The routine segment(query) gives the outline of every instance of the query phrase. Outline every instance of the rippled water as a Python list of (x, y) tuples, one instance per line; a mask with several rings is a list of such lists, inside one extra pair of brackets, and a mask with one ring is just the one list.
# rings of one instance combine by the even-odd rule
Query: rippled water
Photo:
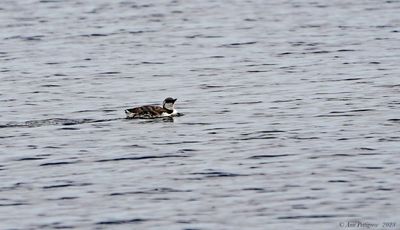
[[(400, 137), (399, 61), (400, 1), (365, 1), (263, 1), (259, 0), (239, 1), (133, 1), (125, 0), (111, 1), (5, 0), (0, 2), (0, 102), (0, 229), (48, 229), (61, 228), (94, 229), (352, 229), (339, 226), (356, 221), (380, 224), (388, 221), (397, 222), (396, 230), (400, 225), (399, 141)], [(172, 120), (125, 120), (123, 109), (144, 104), (161, 103), (166, 96), (178, 97), (177, 109), (186, 115)]]

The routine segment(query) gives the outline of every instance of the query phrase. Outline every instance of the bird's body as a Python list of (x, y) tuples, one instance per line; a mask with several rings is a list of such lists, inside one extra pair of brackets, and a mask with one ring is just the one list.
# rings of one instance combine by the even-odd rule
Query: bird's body
[(145, 118), (143, 119), (155, 118), (168, 117), (177, 115), (178, 113), (174, 107), (174, 104), (177, 99), (174, 99), (169, 97), (164, 100), (162, 108), (161, 106), (151, 105), (146, 105), (129, 109), (126, 109), (125, 111), (127, 118)]

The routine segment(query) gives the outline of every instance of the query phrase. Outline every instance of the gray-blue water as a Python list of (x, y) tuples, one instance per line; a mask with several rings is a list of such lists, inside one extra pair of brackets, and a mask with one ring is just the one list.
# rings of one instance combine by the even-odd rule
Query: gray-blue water
[[(119, 0), (113, 1), (1, 0), (0, 8), (0, 229), (231, 229), (368, 229), (351, 226), (358, 223), (379, 224), (375, 229), (400, 229), (400, 182), (399, 178), (400, 124), (400, 68), (400, 2), (396, 0), (334, 1), (289, 0), (285, 1), (197, 1), (161, 0), (141, 1)], [(170, 120), (124, 120), (124, 109), (146, 104), (159, 104), (168, 96), (177, 97), (177, 109), (186, 115)], [(387, 222), (395, 222), (395, 227), (382, 226)]]

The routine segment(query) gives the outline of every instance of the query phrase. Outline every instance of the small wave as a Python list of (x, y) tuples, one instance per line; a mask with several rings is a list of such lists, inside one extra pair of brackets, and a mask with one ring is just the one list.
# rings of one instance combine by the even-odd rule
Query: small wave
[(119, 196), (137, 194), (159, 194), (172, 193), (191, 192), (194, 190), (182, 190), (170, 188), (162, 187), (163, 188), (158, 188), (147, 190), (132, 191), (124, 192), (118, 192), (110, 193), (109, 196)]
[(52, 166), (59, 165), (74, 164), (79, 162), (81, 161), (73, 161), (71, 162), (52, 162), (40, 164), (40, 166)]
[(89, 186), (93, 184), (91, 183), (61, 183), (63, 184), (50, 185), (41, 187), (44, 189), (52, 189), (68, 187), (74, 187), (79, 186), (77, 187), (84, 186)]
[(38, 160), (42, 160), (46, 158), (40, 157), (24, 157), (26, 158), (21, 158), (16, 161), (29, 161)]
[(117, 161), (134, 160), (144, 160), (151, 159), (168, 158), (180, 158), (187, 157), (189, 156), (181, 155), (165, 155), (161, 156), (150, 156), (132, 157), (123, 157), (119, 158), (105, 159), (95, 161), (97, 162), (104, 162)]
[(235, 47), (239, 46), (248, 45), (256, 44), (258, 42), (254, 41), (249, 41), (251, 42), (240, 42), (232, 43), (221, 45), (221, 47)]
[(249, 159), (254, 159), (269, 158), (283, 157), (295, 155), (296, 154), (272, 154), (270, 155), (255, 155), (248, 158)]
[(0, 203), (0, 207), (11, 206), (15, 206), (30, 205), (27, 203), (21, 202), (17, 202), (15, 203), (1, 204)]
[(135, 218), (136, 219), (121, 220), (117, 220), (105, 221), (97, 222), (96, 225), (114, 225), (125, 224), (129, 224), (141, 222), (147, 221), (147, 219)]
[(112, 121), (121, 119), (123, 118), (105, 119), (71, 119), (57, 118), (54, 118), (50, 119), (38, 120), (34, 120), (23, 122), (11, 122), (7, 124), (1, 125), (0, 124), (0, 128), (7, 128), (26, 127), (30, 128), (37, 127), (53, 125), (62, 125), (64, 126), (81, 124), (88, 123), (94, 123)]
[(350, 217), (355, 215), (336, 215), (322, 214), (320, 215), (307, 215), (289, 216), (282, 216), (277, 218), (280, 219), (310, 219), (327, 218), (333, 218), (346, 217)]
[(242, 174), (233, 173), (225, 172), (215, 171), (213, 172), (202, 172), (192, 173), (189, 175), (203, 175), (203, 176), (208, 178), (215, 177), (232, 177), (243, 176), (247, 176)]

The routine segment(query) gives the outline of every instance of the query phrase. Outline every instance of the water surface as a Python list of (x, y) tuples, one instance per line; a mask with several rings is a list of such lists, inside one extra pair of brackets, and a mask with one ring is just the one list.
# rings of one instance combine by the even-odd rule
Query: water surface
[[(394, 220), (399, 226), (400, 184), (398, 179), (400, 166), (398, 159), (400, 134), (399, 29), (399, 1), (264, 1), (253, 0), (224, 2), (216, 1), (82, 1), (34, 0), (0, 2), (0, 103), (0, 229), (111, 229), (340, 229), (340, 224), (357, 221), (380, 224)], [(144, 104), (159, 104), (167, 96), (178, 97), (177, 109), (186, 115), (172, 120), (124, 120), (123, 109)]]

